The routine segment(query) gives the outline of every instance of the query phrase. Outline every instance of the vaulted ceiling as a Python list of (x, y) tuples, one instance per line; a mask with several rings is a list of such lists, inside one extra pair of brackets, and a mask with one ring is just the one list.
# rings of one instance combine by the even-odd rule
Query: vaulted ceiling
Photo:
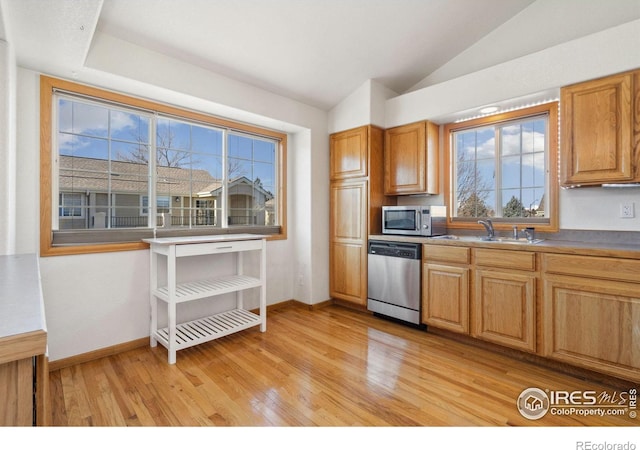
[(492, 65), (639, 18), (640, 0), (274, 0), (0, 0), (0, 37), (13, 43), (19, 66), (69, 76), (85, 69), (95, 36), (106, 34), (220, 74), (325, 110), (330, 109), (368, 79), (376, 80), (399, 94)]

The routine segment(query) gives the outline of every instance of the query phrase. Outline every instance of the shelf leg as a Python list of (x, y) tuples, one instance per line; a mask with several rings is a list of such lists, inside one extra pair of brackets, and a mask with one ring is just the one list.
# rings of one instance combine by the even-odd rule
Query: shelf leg
[[(236, 252), (236, 275), (243, 275), (243, 252)], [(236, 309), (243, 309), (243, 292), (244, 291), (240, 290), (236, 292)]]
[(170, 245), (167, 257), (167, 273), (168, 301), (167, 305), (168, 311), (168, 342), (168, 360), (169, 364), (175, 364), (176, 360), (176, 282), (177, 273), (176, 275), (176, 250), (175, 245)]
[(158, 255), (155, 251), (153, 244), (150, 249), (150, 312), (151, 316), (150, 327), (150, 347), (157, 347), (157, 341), (155, 337), (155, 334), (157, 330), (157, 299), (153, 293), (158, 287), (157, 273)]
[(260, 316), (261, 320), (260, 329), (261, 332), (266, 332), (267, 323), (266, 320), (266, 239), (262, 239), (261, 259), (260, 266), (260, 277), (261, 281), (260, 294)]

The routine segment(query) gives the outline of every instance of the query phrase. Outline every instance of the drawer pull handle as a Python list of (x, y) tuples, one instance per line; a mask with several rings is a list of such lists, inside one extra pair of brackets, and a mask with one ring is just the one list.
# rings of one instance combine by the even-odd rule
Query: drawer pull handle
[(217, 247), (216, 249), (229, 249), (234, 247), (232, 246), (225, 246), (221, 247)]

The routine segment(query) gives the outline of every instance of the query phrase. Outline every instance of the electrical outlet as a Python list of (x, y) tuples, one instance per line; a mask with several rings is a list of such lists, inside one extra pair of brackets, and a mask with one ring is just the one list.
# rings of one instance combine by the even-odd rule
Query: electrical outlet
[(625, 202), (620, 204), (620, 217), (623, 218), (632, 218), (635, 216), (634, 211), (634, 202)]

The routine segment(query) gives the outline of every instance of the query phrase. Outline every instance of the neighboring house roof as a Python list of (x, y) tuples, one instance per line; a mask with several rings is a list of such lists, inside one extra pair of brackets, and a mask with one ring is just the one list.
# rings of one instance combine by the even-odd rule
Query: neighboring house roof
[[(74, 191), (109, 192), (109, 180), (111, 185), (111, 192), (143, 194), (147, 191), (146, 186), (148, 181), (147, 164), (121, 161), (111, 161), (111, 169), (109, 173), (109, 164), (108, 160), (68, 156), (60, 156), (59, 181), (59, 191)], [(216, 197), (221, 194), (222, 184), (220, 180), (214, 178), (206, 170), (198, 169), (192, 170), (176, 167), (157, 166), (157, 195), (181, 196)], [(248, 186), (258, 191), (268, 200), (273, 199), (273, 194), (256, 184), (243, 175), (233, 180), (229, 184), (230, 189), (239, 185)]]
[[(133, 162), (111, 161), (111, 171), (107, 160), (67, 156), (60, 156), (59, 181), (59, 191), (78, 191), (109, 192), (109, 173), (112, 193), (133, 193), (140, 194), (145, 192), (148, 179), (147, 165)], [(218, 189), (221, 185), (220, 181), (212, 177), (206, 170), (196, 169), (192, 170), (175, 167), (157, 166), (157, 194), (162, 195), (190, 196), (205, 189)]]
[[(241, 176), (229, 182), (228, 188), (231, 190), (234, 187), (241, 185), (249, 186), (256, 190), (260, 193), (268, 200), (274, 197), (272, 193), (266, 190), (260, 185), (256, 185), (249, 179), (245, 176)], [(206, 187), (202, 192), (198, 192), (197, 195), (200, 197), (216, 197), (221, 194), (222, 186), (218, 183)]]

